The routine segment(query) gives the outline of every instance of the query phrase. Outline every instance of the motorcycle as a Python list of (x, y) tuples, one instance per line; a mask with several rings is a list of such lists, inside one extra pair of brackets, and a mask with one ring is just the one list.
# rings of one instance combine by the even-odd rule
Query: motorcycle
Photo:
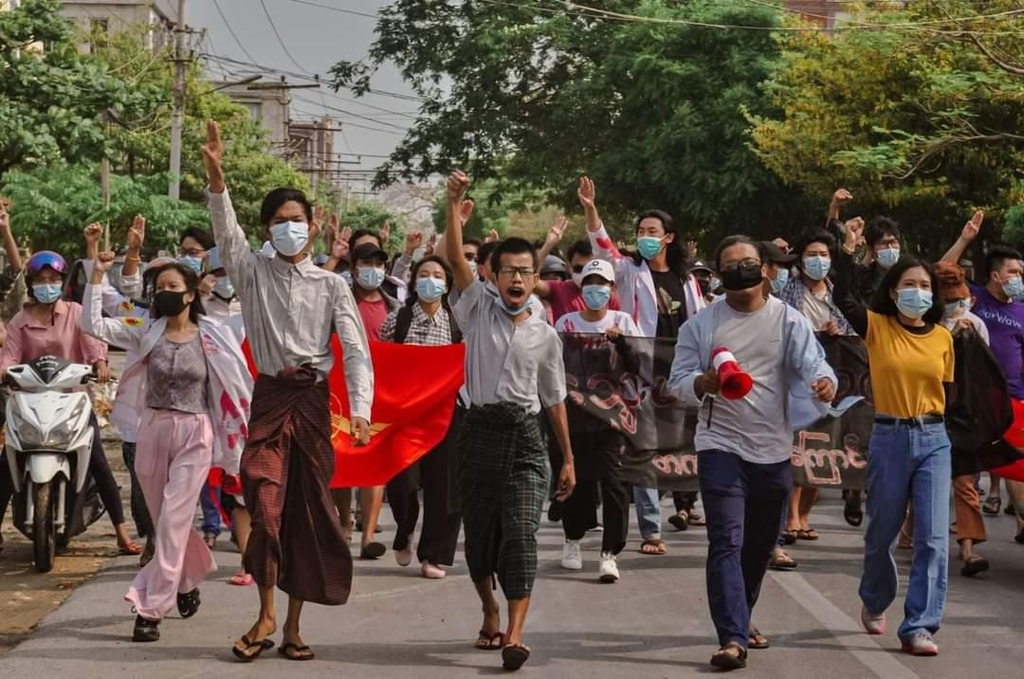
[(98, 519), (105, 511), (88, 469), (94, 434), (90, 421), (92, 405), (88, 392), (72, 390), (89, 382), (93, 374), (92, 366), (72, 363), (57, 356), (44, 356), (9, 368), (4, 380), (14, 389), (6, 404), (5, 453), (14, 487), (13, 520), (16, 528), (33, 542), (34, 564), (38, 572), (45, 573), (53, 568), (56, 552)]

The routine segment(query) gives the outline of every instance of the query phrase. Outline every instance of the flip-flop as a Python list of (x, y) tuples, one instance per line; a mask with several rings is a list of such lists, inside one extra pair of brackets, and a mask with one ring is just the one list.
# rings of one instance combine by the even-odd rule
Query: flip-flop
[(798, 563), (791, 557), (787, 554), (783, 553), (773, 557), (769, 563), (769, 568), (773, 570), (782, 571), (790, 571), (794, 570), (798, 567)]
[(966, 577), (972, 577), (989, 569), (990, 565), (987, 559), (978, 556), (974, 556), (966, 561), (961, 570), (961, 574)]
[(820, 536), (816, 530), (812, 529), (801, 529), (796, 532), (796, 536), (798, 540), (811, 541), (815, 541), (820, 539)]
[(253, 586), (255, 583), (253, 576), (242, 569), (231, 576), (228, 581), (229, 585), (244, 587)]
[[(646, 555), (652, 555), (654, 556), (667, 554), (667, 549), (662, 539), (650, 538), (643, 541), (641, 545), (640, 553)], [(644, 546), (649, 547), (654, 547), (656, 551), (644, 551)]]
[(981, 505), (982, 512), (988, 515), (999, 515), (1002, 505), (1000, 497), (991, 496)]
[(290, 642), (284, 642), (278, 649), (278, 654), (287, 659), (293, 661), (305, 661), (312, 660), (315, 656), (309, 647), (305, 645), (300, 646)]
[[(741, 669), (746, 667), (747, 651), (735, 642), (722, 647), (713, 654), (710, 663), (712, 666), (727, 670)], [(738, 653), (735, 656), (727, 651), (732, 648), (738, 649)]]
[(267, 638), (256, 641), (250, 641), (247, 635), (243, 635), (241, 638), (242, 643), (245, 644), (246, 650), (256, 648), (256, 651), (250, 655), (245, 653), (236, 646), (232, 646), (232, 653), (242, 662), (249, 663), (255, 660), (266, 650), (271, 649), (275, 645), (273, 641)]
[(679, 531), (686, 531), (690, 525), (690, 513), (686, 510), (681, 510), (668, 518), (668, 523)]
[(798, 531), (794, 530), (784, 530), (782, 533), (783, 541), (785, 545), (792, 545), (796, 543), (797, 539), (797, 535)]
[(387, 550), (386, 546), (378, 542), (371, 542), (361, 548), (360, 555), (360, 559), (367, 560), (372, 560), (380, 558), (385, 554)]
[(118, 545), (118, 554), (121, 556), (137, 556), (142, 554), (143, 548), (133, 541), (126, 545)]
[(502, 654), (503, 668), (510, 671), (517, 671), (527, 662), (530, 656), (530, 649), (521, 644), (511, 644), (505, 646), (502, 650)]
[(505, 645), (505, 634), (499, 631), (489, 635), (485, 630), (481, 630), (478, 634), (478, 638), (474, 645), (477, 650), (492, 651), (501, 650)]
[(702, 527), (706, 526), (706, 519), (699, 513), (690, 509), (689, 524), (691, 526), (698, 527)]
[(748, 649), (761, 650), (770, 648), (770, 641), (753, 626), (748, 634)]

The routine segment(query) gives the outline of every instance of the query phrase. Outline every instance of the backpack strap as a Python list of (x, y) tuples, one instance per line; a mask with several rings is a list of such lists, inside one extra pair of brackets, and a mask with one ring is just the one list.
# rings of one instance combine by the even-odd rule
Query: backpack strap
[(402, 305), (398, 310), (396, 319), (396, 323), (394, 331), (394, 342), (398, 344), (404, 344), (410, 328), (413, 317), (413, 311), (411, 307), (407, 305)]
[(452, 344), (458, 344), (462, 342), (464, 338), (461, 329), (456, 320), (454, 312), (449, 308), (447, 308), (450, 330)]

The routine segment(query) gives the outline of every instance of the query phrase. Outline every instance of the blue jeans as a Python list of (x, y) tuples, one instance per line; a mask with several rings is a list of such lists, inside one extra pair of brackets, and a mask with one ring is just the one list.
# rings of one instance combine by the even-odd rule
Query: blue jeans
[(202, 526), (203, 535), (210, 534), (214, 536), (219, 536), (221, 529), (221, 516), (213, 500), (210, 495), (210, 488), (208, 482), (205, 481), (199, 498), (203, 516)]
[(641, 535), (644, 540), (660, 535), (661, 529), (660, 495), (656, 488), (646, 488), (634, 487), (633, 491), (636, 514)]
[(946, 598), (949, 531), (949, 498), (951, 483), (951, 447), (944, 424), (916, 425), (875, 423), (870, 444), (867, 468), (867, 527), (865, 535), (864, 573), (860, 582), (859, 595), (868, 612), (876, 615), (884, 612), (896, 598), (898, 583), (897, 567), (893, 555), (895, 543), (906, 514), (908, 501), (913, 500), (913, 557), (904, 609), (905, 619), (897, 632), (901, 640), (908, 640), (921, 630), (933, 634), (939, 629)]
[(778, 537), (780, 523), (793, 483), (792, 467), (789, 459), (774, 464), (759, 464), (746, 461), (732, 453), (716, 450), (698, 452), (698, 476), (706, 516), (709, 547), (706, 568), (707, 589), (712, 619), (715, 625), (720, 646), (735, 643), (746, 649), (751, 616)]

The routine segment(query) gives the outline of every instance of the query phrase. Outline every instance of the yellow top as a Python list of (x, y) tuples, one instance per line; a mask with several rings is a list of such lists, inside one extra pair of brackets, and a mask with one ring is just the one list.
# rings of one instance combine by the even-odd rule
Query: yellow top
[(938, 324), (922, 334), (913, 333), (901, 325), (896, 318), (868, 311), (868, 330), (866, 339), (873, 396), (877, 414), (901, 418), (909, 418), (932, 414), (945, 414), (945, 401), (944, 382), (952, 382), (954, 377), (954, 356), (952, 335), (943, 327)]

